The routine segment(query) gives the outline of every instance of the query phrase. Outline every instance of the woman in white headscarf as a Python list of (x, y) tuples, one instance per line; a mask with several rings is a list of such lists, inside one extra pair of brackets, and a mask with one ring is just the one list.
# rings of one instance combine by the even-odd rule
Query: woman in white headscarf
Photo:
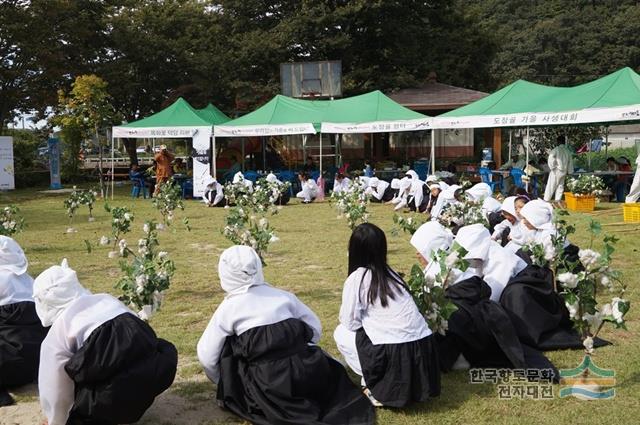
[[(471, 367), (488, 367), (517, 368), (547, 366), (552, 367), (549, 361), (540, 353), (522, 346), (507, 313), (499, 304), (491, 299), (492, 289), (481, 277), (484, 270), (482, 261), (475, 257), (486, 258), (491, 248), (484, 241), (490, 241), (488, 231), (477, 232), (481, 237), (467, 238), (465, 234), (469, 231), (462, 227), (457, 233), (463, 232), (459, 241), (456, 235), (456, 245), (462, 243), (471, 249), (467, 257), (471, 256), (469, 267), (464, 272), (456, 269), (452, 270), (454, 276), (453, 281), (446, 289), (445, 295), (459, 308), (448, 319), (448, 329), (445, 335), (437, 335), (441, 369), (446, 371)], [(421, 257), (429, 261), (425, 270), (425, 276), (435, 277), (440, 271), (440, 263), (429, 258), (437, 249), (447, 249), (453, 244), (451, 232), (436, 222), (429, 222), (419, 228), (410, 241)], [(495, 264), (487, 265), (487, 273), (494, 277), (503, 271), (495, 270)]]
[(265, 179), (267, 183), (271, 185), (277, 192), (277, 196), (273, 195), (276, 199), (275, 203), (278, 205), (285, 205), (289, 202), (291, 195), (289, 188), (285, 190), (285, 186), (283, 182), (278, 179), (276, 175), (271, 172), (269, 172)]
[(523, 260), (512, 252), (502, 247), (496, 242), (492, 240), (489, 232), (486, 227), (481, 224), (472, 224), (459, 229), (456, 235), (455, 241), (467, 251), (465, 259), (472, 261), (476, 269), (479, 276), (488, 284), (491, 289), (491, 294), (490, 298), (492, 301), (499, 302), (502, 292), (509, 281), (512, 278), (522, 271), (527, 265)]
[(10, 237), (0, 236), (0, 407), (10, 405), (15, 402), (6, 389), (26, 384), (35, 380), (37, 375), (41, 343), (48, 330), (42, 326), (37, 316), (32, 296), (33, 286), (33, 280), (27, 272), (28, 264), (26, 256), (17, 242)]
[(406, 174), (411, 179), (411, 185), (407, 202), (407, 205), (411, 211), (425, 212), (427, 199), (429, 193), (429, 189), (426, 185), (424, 181), (420, 180), (418, 174), (413, 170), (409, 170)]
[(243, 185), (246, 189), (248, 193), (252, 193), (253, 191), (253, 182), (250, 180), (245, 179), (244, 174), (240, 171), (238, 171), (233, 177), (233, 181), (232, 181), (234, 185)]
[(370, 195), (370, 201), (376, 203), (385, 203), (393, 199), (394, 195), (394, 191), (389, 183), (376, 177), (371, 177), (369, 180), (369, 187), (366, 189), (365, 194)]
[(335, 177), (333, 187), (333, 193), (339, 193), (348, 191), (350, 186), (352, 182), (350, 178), (345, 175), (345, 174), (338, 172)]
[(156, 397), (172, 384), (177, 369), (177, 351), (172, 344), (156, 337), (154, 331), (119, 300), (108, 294), (93, 294), (81, 285), (74, 270), (63, 260), (62, 265), (49, 267), (34, 280), (33, 294), (37, 312), (43, 325), (51, 328), (41, 347), (38, 386), (41, 406), (49, 425), (82, 424), (87, 423), (116, 424), (137, 422), (151, 405)]
[(431, 220), (437, 220), (444, 209), (446, 205), (453, 204), (459, 202), (459, 198), (463, 190), (461, 186), (457, 185), (451, 185), (441, 191), (435, 204), (431, 210)]
[(408, 205), (410, 191), (412, 186), (411, 178), (407, 177), (403, 177), (399, 182), (398, 191), (390, 203), (395, 205), (394, 210), (396, 211), (400, 210)]
[(207, 206), (212, 207), (222, 207), (225, 205), (224, 198), (224, 191), (223, 187), (216, 179), (209, 175), (205, 180), (205, 190), (203, 196), (203, 200)]
[(296, 194), (297, 198), (301, 199), (304, 204), (310, 203), (318, 197), (320, 189), (316, 182), (305, 172), (300, 172), (298, 176), (300, 183), (301, 187), (301, 191)]
[(375, 420), (372, 408), (359, 390), (350, 380), (343, 366), (328, 356), (316, 345), (321, 335), (321, 325), (317, 316), (293, 294), (269, 285), (264, 280), (261, 261), (255, 250), (246, 246), (234, 246), (222, 252), (218, 266), (220, 284), (226, 296), (215, 312), (197, 345), (197, 354), (208, 378), (217, 385), (217, 402), (244, 419), (257, 424), (370, 424)]
[(516, 201), (520, 197), (514, 196), (505, 197), (500, 209), (500, 213), (502, 220), (496, 223), (493, 227), (493, 231), (491, 237), (494, 240), (500, 242), (504, 246), (508, 241), (508, 237), (511, 233), (513, 228), (520, 222), (519, 214), (517, 214), (515, 205)]

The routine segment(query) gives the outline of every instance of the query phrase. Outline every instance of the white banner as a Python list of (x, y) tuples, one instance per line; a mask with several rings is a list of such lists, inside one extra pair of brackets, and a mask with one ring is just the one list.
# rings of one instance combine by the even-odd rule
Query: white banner
[(315, 134), (316, 132), (312, 123), (301, 123), (299, 124), (263, 125), (231, 126), (224, 125), (218, 126), (219, 125), (214, 126), (214, 135), (217, 137), (246, 137), (267, 136), (284, 135), (307, 134)]
[(202, 197), (205, 188), (204, 183), (204, 178), (210, 176), (210, 166), (209, 162), (210, 152), (210, 134), (199, 133), (193, 137), (192, 151), (191, 155), (193, 159), (193, 198)]
[(576, 110), (577, 111), (525, 113), (494, 115), (486, 115), (458, 117), (434, 117), (434, 128), (446, 129), (451, 128), (477, 128), (510, 127), (543, 126), (578, 124), (640, 120), (640, 104), (619, 107)]
[(13, 142), (13, 137), (0, 137), (0, 190), (11, 190), (15, 189), (15, 170), (14, 165)]
[(423, 119), (396, 121), (379, 121), (363, 123), (322, 123), (321, 128), (321, 133), (335, 133), (339, 134), (360, 133), (373, 133), (394, 132), (413, 131), (428, 130), (432, 128), (433, 117)]
[(198, 134), (206, 133), (209, 138), (212, 130), (211, 127), (152, 127), (146, 128), (124, 127), (113, 127), (113, 137), (116, 138), (190, 138)]

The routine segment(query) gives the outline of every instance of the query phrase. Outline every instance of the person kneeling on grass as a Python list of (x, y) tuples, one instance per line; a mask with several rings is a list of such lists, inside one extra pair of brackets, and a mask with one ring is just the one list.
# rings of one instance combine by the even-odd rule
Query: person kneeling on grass
[(225, 207), (224, 196), (224, 191), (223, 187), (214, 177), (208, 176), (205, 180), (205, 190), (203, 196), (203, 202), (209, 207)]
[(317, 198), (319, 192), (319, 188), (317, 184), (308, 174), (304, 172), (300, 172), (298, 177), (301, 185), (301, 191), (296, 194), (296, 197), (302, 200), (303, 203), (310, 203)]
[(316, 345), (321, 335), (321, 325), (317, 316), (291, 293), (272, 287), (264, 281), (261, 260), (256, 251), (247, 246), (233, 246), (222, 253), (218, 266), (220, 282), (226, 296), (215, 312), (197, 345), (197, 354), (208, 378), (217, 385), (218, 404), (253, 424), (372, 424), (376, 418), (372, 406), (349, 378), (343, 366), (327, 355)]
[(177, 366), (177, 351), (172, 344), (157, 337), (149, 325), (140, 319), (119, 300), (108, 294), (92, 294), (79, 283), (75, 270), (70, 269), (65, 258), (60, 266), (52, 266), (39, 275), (34, 282), (33, 294), (38, 315), (43, 325), (51, 328), (41, 347), (38, 386), (41, 406), (49, 425), (99, 424), (105, 425), (137, 422), (151, 405), (156, 397), (173, 383)]
[(40, 351), (40, 346), (47, 333), (48, 329), (42, 326), (37, 316), (32, 296), (33, 290), (33, 280), (27, 272), (28, 264), (27, 259), (23, 251), (16, 241), (9, 237), (0, 236), (0, 407), (13, 404), (14, 400), (7, 391), (7, 388), (20, 386), (34, 381), (37, 376)]
[(340, 323), (333, 334), (336, 344), (351, 369), (362, 378), (365, 393), (375, 406), (403, 407), (413, 402), (422, 402), (440, 394), (439, 358), (432, 333), (416, 305), (404, 281), (387, 263), (387, 242), (384, 232), (374, 224), (364, 223), (355, 228), (351, 236), (349, 244), (349, 275), (344, 285), (339, 317)]

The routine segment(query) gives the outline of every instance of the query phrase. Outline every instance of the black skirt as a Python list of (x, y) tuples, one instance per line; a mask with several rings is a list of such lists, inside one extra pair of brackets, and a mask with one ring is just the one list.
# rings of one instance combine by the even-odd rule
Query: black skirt
[[(563, 299), (553, 288), (553, 276), (550, 269), (529, 265), (516, 276), (511, 279), (503, 291), (500, 299), (500, 303), (509, 315), (520, 340), (526, 344), (544, 351), (558, 349), (583, 348), (582, 340), (580, 336), (574, 329)], [(595, 346), (607, 345), (606, 341), (596, 338), (594, 342)]]
[(280, 425), (307, 424), (374, 424), (375, 413), (370, 403), (363, 395), (359, 388), (351, 381), (342, 365), (327, 355), (316, 345), (308, 345), (312, 337), (312, 331), (302, 320), (288, 319), (277, 323), (253, 328), (241, 334), (227, 337), (220, 360), (220, 379), (217, 389), (217, 401), (240, 417), (255, 424), (276, 424)]
[(440, 394), (440, 370), (438, 354), (434, 337), (431, 335), (416, 341), (396, 344), (385, 344), (373, 345), (363, 328), (356, 332), (356, 345), (364, 379), (374, 398), (386, 406), (393, 407), (403, 407), (413, 402), (423, 402)]
[(27, 384), (36, 380), (39, 366), (40, 346), (47, 333), (49, 328), (43, 328), (35, 310), (35, 304), (29, 301), (25, 301), (2, 306), (0, 306), (0, 389), (9, 388)]
[(75, 384), (75, 401), (66, 425), (94, 424), (106, 425), (132, 423), (137, 422), (151, 405), (156, 397), (171, 385), (175, 376), (177, 365), (177, 350), (171, 343), (158, 338), (149, 325), (132, 314), (124, 313), (104, 323), (94, 330), (77, 353), (72, 356), (65, 366), (65, 370)]
[(557, 371), (553, 364), (539, 351), (532, 347), (522, 344), (508, 314), (500, 304), (490, 300), (491, 289), (480, 277), (472, 277), (449, 287), (446, 291), (447, 296), (455, 303), (458, 309), (449, 319), (449, 327), (445, 337), (440, 337), (440, 350), (441, 362), (443, 371), (449, 371), (461, 353), (472, 367), (483, 368), (550, 369), (558, 377)]

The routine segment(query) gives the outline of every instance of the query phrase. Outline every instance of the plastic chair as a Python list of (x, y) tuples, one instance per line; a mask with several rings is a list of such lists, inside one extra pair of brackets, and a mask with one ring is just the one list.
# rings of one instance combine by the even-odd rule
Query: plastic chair
[(182, 198), (185, 199), (189, 198), (189, 199), (193, 198), (193, 180), (189, 179), (185, 180), (181, 186), (182, 188)]
[(142, 189), (143, 197), (145, 200), (147, 198), (149, 194), (148, 189), (143, 178), (132, 178), (131, 180), (133, 184), (131, 194), (132, 198), (138, 198), (140, 194), (141, 189)]
[(495, 192), (496, 182), (492, 181), (492, 174), (490, 169), (486, 167), (480, 167), (479, 169), (479, 173), (482, 180), (482, 181), (490, 186), (493, 192)]
[(276, 174), (279, 180), (284, 182), (288, 182), (291, 184), (289, 189), (290, 193), (290, 196), (293, 197), (294, 195), (294, 185), (296, 185), (298, 181), (296, 175), (293, 171), (288, 170), (284, 170)]
[(513, 178), (513, 184), (519, 188), (524, 188), (525, 186), (523, 182), (522, 181), (522, 176), (524, 175), (524, 171), (522, 169), (516, 168), (512, 168), (510, 172), (511, 177)]
[(249, 170), (244, 173), (244, 179), (252, 181), (254, 183), (257, 181), (260, 176), (259, 175), (256, 171), (250, 170)]

